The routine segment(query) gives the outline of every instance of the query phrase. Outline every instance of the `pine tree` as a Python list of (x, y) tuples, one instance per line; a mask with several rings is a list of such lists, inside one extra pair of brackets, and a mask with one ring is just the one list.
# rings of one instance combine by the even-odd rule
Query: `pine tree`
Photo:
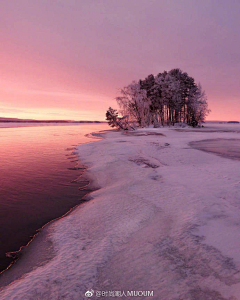
[(110, 107), (109, 108), (106, 113), (106, 120), (107, 120), (110, 127), (118, 127), (118, 114), (117, 110)]

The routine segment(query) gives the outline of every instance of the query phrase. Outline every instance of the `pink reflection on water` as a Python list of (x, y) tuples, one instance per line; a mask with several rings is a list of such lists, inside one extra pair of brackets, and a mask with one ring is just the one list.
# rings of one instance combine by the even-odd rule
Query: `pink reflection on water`
[(77, 158), (71, 153), (75, 146), (82, 143), (90, 142), (92, 139), (84, 136), (90, 132), (108, 129), (106, 124), (83, 124), (77, 125), (40, 126), (36, 127), (0, 128), (0, 203), (1, 207), (0, 214), (0, 271), (7, 266), (8, 261), (5, 257), (6, 252), (18, 250), (20, 246), (26, 244), (29, 240), (30, 235), (34, 234), (36, 230), (52, 219), (61, 216), (78, 203), (81, 198), (81, 194), (78, 189), (78, 185), (71, 182), (81, 175), (81, 170), (73, 170), (77, 162)]

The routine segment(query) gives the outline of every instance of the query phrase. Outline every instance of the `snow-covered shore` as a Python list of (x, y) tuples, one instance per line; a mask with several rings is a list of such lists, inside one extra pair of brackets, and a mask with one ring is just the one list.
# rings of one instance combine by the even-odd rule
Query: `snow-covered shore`
[(159, 299), (163, 300), (184, 299), (240, 299), (240, 161), (226, 158), (189, 147), (189, 142), (210, 139), (239, 139), (239, 132), (229, 125), (194, 130), (176, 130), (165, 128), (139, 130), (132, 134), (124, 134), (117, 132), (104, 133), (104, 140), (78, 146), (78, 153), (81, 161), (89, 167), (87, 173), (92, 182), (93, 187), (98, 189), (91, 194), (92, 200), (78, 207), (65, 217), (51, 224), (44, 229), (45, 236), (51, 245), (51, 257), (22, 277), (0, 291), (0, 299), (87, 299), (84, 295), (87, 290), (95, 290), (94, 296), (90, 299), (112, 299), (111, 296), (96, 297), (96, 291), (153, 291), (153, 297), (133, 297), (133, 299)]

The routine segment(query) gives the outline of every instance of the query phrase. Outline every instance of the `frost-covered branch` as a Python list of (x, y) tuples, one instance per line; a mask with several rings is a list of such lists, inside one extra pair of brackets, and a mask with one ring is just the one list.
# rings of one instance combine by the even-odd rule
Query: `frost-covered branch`
[[(116, 97), (117, 102), (120, 108), (120, 112), (123, 117), (122, 120), (117, 116), (111, 118), (111, 124), (115, 124), (114, 126), (122, 127), (126, 128), (132, 122), (136, 122), (141, 127), (149, 126), (150, 124), (154, 124), (154, 126), (174, 125), (176, 123), (181, 122), (186, 123), (192, 126), (197, 126), (204, 121), (209, 112), (206, 95), (200, 84), (196, 85), (195, 80), (185, 72), (183, 72), (179, 69), (173, 69), (168, 72), (165, 71), (155, 76), (151, 74), (143, 80), (135, 81), (122, 89), (120, 96)], [(122, 125), (121, 122), (126, 124), (128, 125)], [(117, 125), (116, 121), (121, 123)]]

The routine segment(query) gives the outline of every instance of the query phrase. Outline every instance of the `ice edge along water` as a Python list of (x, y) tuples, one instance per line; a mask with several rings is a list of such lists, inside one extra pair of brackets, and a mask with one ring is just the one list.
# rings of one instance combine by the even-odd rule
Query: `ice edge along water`
[[(154, 296), (150, 299), (240, 299), (240, 253), (239, 249), (240, 205), (240, 182), (239, 173), (240, 161), (231, 160), (190, 148), (188, 142), (200, 140), (218, 138), (239, 138), (239, 133), (229, 132), (179, 132), (166, 128), (162, 129), (144, 129), (144, 135), (123, 135), (118, 132), (108, 132), (103, 140), (78, 146), (78, 154), (82, 162), (88, 166), (88, 175), (93, 181), (95, 188), (100, 188), (91, 194), (93, 200), (78, 207), (70, 214), (47, 227), (47, 236), (51, 240), (56, 255), (46, 264), (38, 268), (1, 290), (0, 299), (85, 299), (84, 295), (87, 290), (154, 290)], [(145, 135), (146, 132), (157, 132), (165, 135)]]

